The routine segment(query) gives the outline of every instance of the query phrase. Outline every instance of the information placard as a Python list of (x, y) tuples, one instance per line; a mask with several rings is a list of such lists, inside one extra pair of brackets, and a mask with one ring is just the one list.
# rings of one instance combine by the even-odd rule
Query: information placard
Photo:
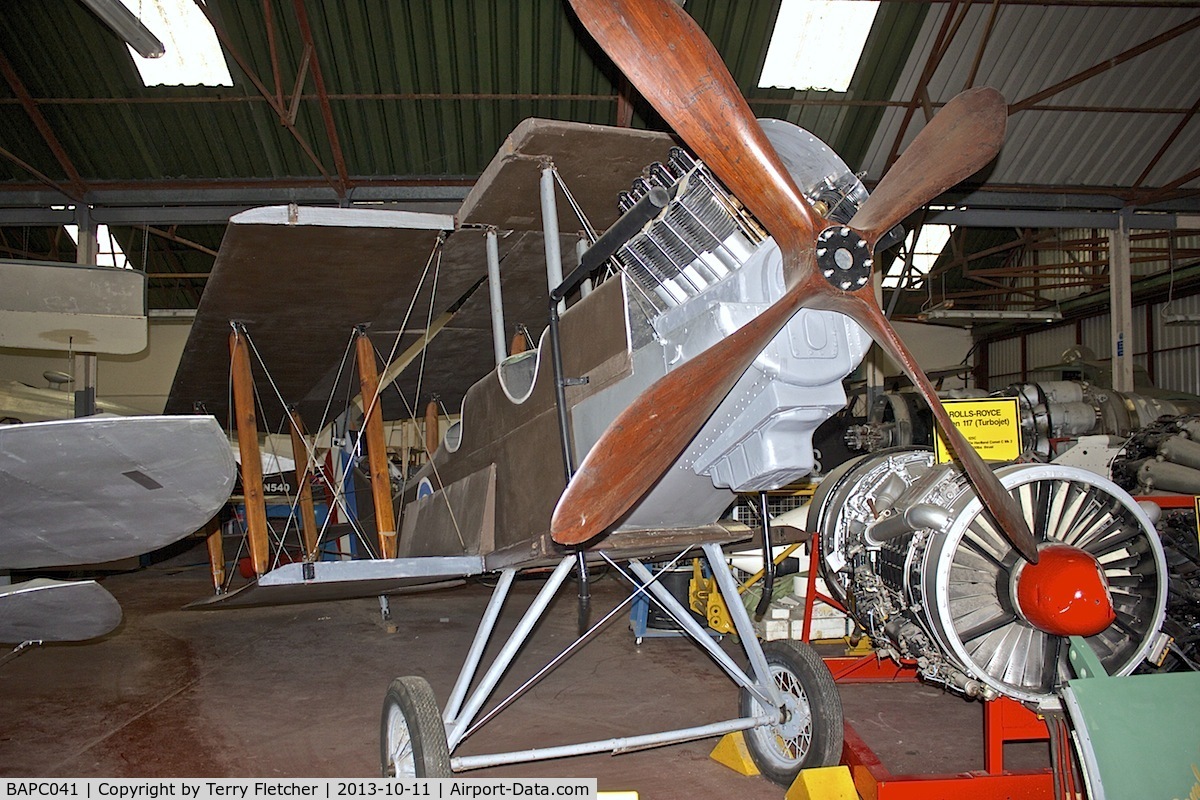
[[(1017, 398), (970, 398), (942, 400), (943, 405), (957, 428), (985, 461), (1013, 461), (1021, 455), (1019, 402)], [(935, 452), (938, 463), (945, 463), (952, 460), (952, 456), (939, 430), (935, 436)]]

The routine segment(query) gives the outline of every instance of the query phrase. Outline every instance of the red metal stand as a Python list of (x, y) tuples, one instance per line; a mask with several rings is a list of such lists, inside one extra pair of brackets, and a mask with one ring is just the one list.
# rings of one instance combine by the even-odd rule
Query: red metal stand
[(1149, 496), (1135, 496), (1133, 499), (1139, 502), (1144, 501), (1148, 501), (1156, 504), (1161, 508), (1165, 510), (1172, 509), (1192, 509), (1196, 507), (1197, 501), (1196, 496), (1188, 495), (1151, 495)]
[[(1030, 772), (1006, 772), (1003, 768), (1003, 747), (1006, 742), (1049, 740), (1048, 728), (1038, 716), (1013, 700), (1002, 698), (984, 704), (984, 751), (985, 770), (942, 775), (893, 775), (847, 722), (845, 726), (845, 738), (841, 762), (850, 768), (857, 792), (865, 800), (1011, 800), (1029, 798), (1053, 798), (1053, 775), (1049, 769)], [(870, 654), (862, 657), (825, 658), (825, 662), (837, 683), (896, 683), (917, 681), (915, 666), (910, 663), (899, 663)], [(809, 640), (814, 602), (819, 600), (844, 611), (844, 605), (816, 590), (819, 546), (818, 535), (814, 533), (809, 543), (810, 554), (803, 627), (804, 641)]]
[(856, 790), (864, 800), (1007, 800), (1053, 798), (1053, 779), (1049, 770), (1027, 773), (1002, 772), (995, 774), (984, 771), (975, 771), (941, 775), (893, 775), (882, 763), (851, 727), (846, 725), (842, 762), (850, 768)]
[(1047, 741), (1049, 737), (1048, 729), (1043, 719), (1015, 701), (1007, 698), (1001, 698), (984, 704), (985, 758), (985, 771), (994, 774), (1003, 773), (1003, 745), (1008, 742)]

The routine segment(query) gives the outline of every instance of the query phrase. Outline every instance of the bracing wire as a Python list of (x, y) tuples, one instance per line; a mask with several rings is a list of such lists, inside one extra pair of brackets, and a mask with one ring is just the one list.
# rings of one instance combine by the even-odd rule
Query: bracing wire
[(556, 183), (561, 189), (567, 199), (570, 206), (582, 225), (589, 241), (594, 243), (598, 238), (598, 233), (585, 214), (560, 174), (556, 166), (551, 164), (551, 172), (555, 179)]
[[(310, 453), (310, 460), (307, 465), (315, 474), (320, 474), (323, 480), (333, 491), (330, 501), (338, 507), (349, 522), (359, 541), (372, 553), (372, 549), (368, 538), (350, 514), (346, 503), (344, 486), (325, 473), (324, 468), (316, 462), (314, 453)], [(286, 410), (286, 402), (271, 372), (249, 333), (242, 329), (241, 333), (245, 338), (258, 366), (265, 375), (277, 401)], [(342, 359), (334, 386), (341, 382), (341, 377), (344, 373), (353, 339), (350, 339)], [(328, 514), (317, 537), (317, 550), (321, 547), (332, 520)], [(332, 395), (327, 402), (325, 414), (327, 415), (332, 403)], [(254, 392), (258, 398), (257, 384)]]

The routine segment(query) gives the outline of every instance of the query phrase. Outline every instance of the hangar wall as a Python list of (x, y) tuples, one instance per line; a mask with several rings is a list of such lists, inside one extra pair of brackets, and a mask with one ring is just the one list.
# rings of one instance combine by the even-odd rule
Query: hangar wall
[[(989, 343), (987, 355), (989, 385), (993, 390), (1017, 382), (1056, 380), (1058, 374), (1043, 368), (1061, 363), (1064, 352), (1075, 344), (1091, 349), (1098, 361), (1111, 359), (1111, 316), (1106, 314), (1046, 326), (1039, 330)], [(1157, 388), (1200, 395), (1200, 343), (1196, 339), (1196, 325), (1167, 325), (1161, 317), (1165, 302), (1158, 302), (1133, 307), (1133, 351), (1135, 367), (1141, 367)], [(1200, 294), (1173, 299), (1168, 310), (1172, 313), (1200, 314)]]
[[(155, 414), (162, 412), (178, 364), (191, 326), (187, 321), (150, 321), (147, 348), (140, 353), (126, 356), (98, 355), (97, 382), (97, 395), (101, 398)], [(42, 373), (47, 370), (68, 371), (68, 355), (61, 352), (21, 350), (0, 347), (0, 379), (16, 381), (39, 388), (48, 387)]]
[[(161, 413), (191, 328), (187, 321), (169, 320), (151, 320), (149, 329), (147, 350), (131, 356), (99, 356), (97, 396), (151, 413)], [(968, 330), (959, 328), (900, 322), (895, 327), (922, 365), (930, 369), (953, 366), (965, 358), (973, 343)], [(48, 386), (41, 373), (47, 370), (67, 370), (67, 354), (47, 351), (29, 351), (0, 348), (0, 379), (17, 381), (40, 388)], [(895, 365), (884, 371), (889, 375), (899, 374), (899, 368)]]

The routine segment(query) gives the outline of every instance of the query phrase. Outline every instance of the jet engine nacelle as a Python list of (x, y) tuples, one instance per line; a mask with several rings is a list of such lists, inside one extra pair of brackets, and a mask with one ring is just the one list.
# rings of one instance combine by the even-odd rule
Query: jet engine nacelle
[[(1017, 588), (1026, 564), (995, 528), (966, 479), (954, 464), (935, 464), (932, 451), (905, 449), (872, 454), (843, 464), (821, 482), (808, 517), (819, 534), (825, 578), (833, 595), (845, 604), (875, 644), (894, 657), (914, 660), (923, 678), (970, 696), (990, 699), (1002, 694), (1032, 706), (1053, 705), (1056, 689), (1072, 675), (1067, 658), (1068, 638), (1047, 631), (1043, 616), (1022, 608)], [(997, 467), (997, 476), (1018, 502), (1042, 548), (1059, 542), (1095, 556), (1111, 597), (1115, 620), (1086, 640), (1110, 675), (1126, 675), (1159, 646), (1166, 599), (1167, 572), (1161, 543), (1146, 512), (1120, 487), (1088, 471), (1055, 464), (1017, 464)]]

